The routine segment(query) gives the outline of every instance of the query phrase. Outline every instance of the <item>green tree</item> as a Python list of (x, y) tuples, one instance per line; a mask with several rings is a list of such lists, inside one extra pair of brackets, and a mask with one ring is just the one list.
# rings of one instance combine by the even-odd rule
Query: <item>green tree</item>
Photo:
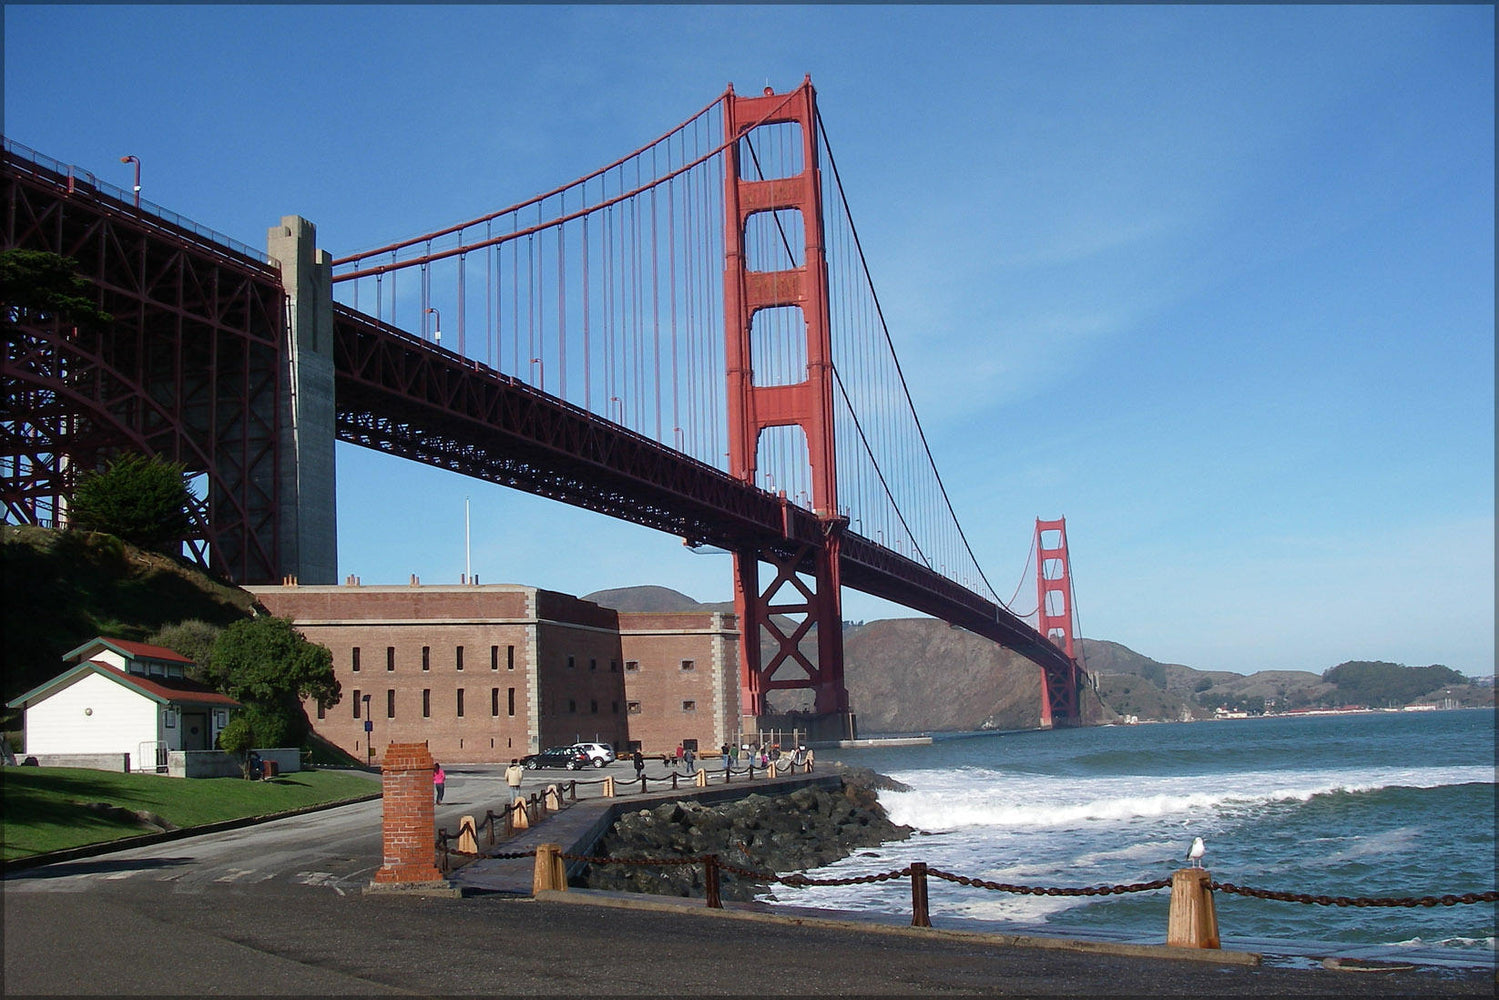
[(82, 475), (75, 489), (70, 510), (70, 523), (75, 528), (109, 533), (138, 546), (171, 554), (174, 542), (178, 548), (188, 533), (191, 522), (189, 513), (193, 500), (182, 466), (157, 458), (127, 452), (115, 459), (103, 470)]
[(333, 670), (331, 653), (327, 648), (307, 641), (294, 627), (289, 619), (265, 615), (231, 624), (217, 637), (203, 679), (247, 706), (242, 715), (262, 746), (302, 745), (311, 729), (301, 702), (311, 698), (328, 707), (337, 704), (342, 695)]
[(219, 748), (231, 754), (237, 758), (244, 778), (250, 779), (249, 753), (259, 742), (252, 723), (243, 712), (238, 712), (220, 732), (218, 736)]
[(95, 306), (93, 285), (78, 274), (78, 264), (74, 259), (44, 251), (12, 248), (0, 252), (0, 316), (6, 324), (32, 323), (39, 324), (62, 318), (82, 326), (95, 327), (112, 322), (112, 317)]

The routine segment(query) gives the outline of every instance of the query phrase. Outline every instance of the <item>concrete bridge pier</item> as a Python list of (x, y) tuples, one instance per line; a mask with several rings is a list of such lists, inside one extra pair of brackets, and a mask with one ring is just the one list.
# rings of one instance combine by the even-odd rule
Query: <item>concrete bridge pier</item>
[(279, 440), (281, 497), (276, 516), (279, 523), (278, 563), (283, 577), (294, 577), (300, 584), (327, 585), (338, 583), (335, 474), (335, 421), (331, 254), (316, 248), (316, 226), (300, 216), (288, 215), (267, 232), (267, 253), (279, 263), (288, 302), (288, 344), (280, 391)]

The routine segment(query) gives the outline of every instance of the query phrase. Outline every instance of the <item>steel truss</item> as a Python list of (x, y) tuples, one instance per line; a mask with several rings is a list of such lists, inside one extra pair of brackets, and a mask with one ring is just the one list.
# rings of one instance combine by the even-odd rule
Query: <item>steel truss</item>
[(121, 451), (134, 451), (184, 464), (189, 474), (206, 476), (205, 506), (192, 547), (217, 571), (241, 583), (276, 580), (277, 447), (287, 305), (274, 269), (98, 190), (82, 181), (6, 149), (4, 163), (4, 247), (46, 251), (73, 258), (94, 287), (96, 305), (114, 319), (96, 330), (35, 321), (19, 309), (8, 317), (3, 367), (6, 401), (0, 420), (0, 486), (7, 520), (36, 524), (62, 520), (77, 473), (98, 468)]

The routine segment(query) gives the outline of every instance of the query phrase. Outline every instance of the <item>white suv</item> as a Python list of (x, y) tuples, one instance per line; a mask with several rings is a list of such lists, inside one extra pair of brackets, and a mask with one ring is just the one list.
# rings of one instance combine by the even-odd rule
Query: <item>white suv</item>
[(600, 768), (616, 761), (616, 754), (611, 745), (604, 743), (587, 742), (574, 744), (573, 749), (580, 750), (587, 754), (593, 767)]

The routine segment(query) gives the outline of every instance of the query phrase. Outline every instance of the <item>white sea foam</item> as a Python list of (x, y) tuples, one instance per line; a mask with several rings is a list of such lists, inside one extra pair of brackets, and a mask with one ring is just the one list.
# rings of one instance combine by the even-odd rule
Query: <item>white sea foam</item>
[(1432, 788), (1455, 784), (1493, 782), (1494, 769), (1479, 767), (1427, 768), (1373, 768), (1335, 772), (1242, 772), (1209, 776), (1148, 777), (1128, 776), (1095, 777), (1076, 781), (1031, 774), (1013, 774), (978, 768), (900, 773), (894, 776), (913, 787), (911, 792), (881, 792), (881, 801), (894, 821), (925, 830), (942, 831), (972, 827), (1027, 828), (1068, 827), (1090, 822), (1204, 816), (1225, 808), (1246, 809), (1282, 802), (1307, 802), (1317, 796), (1339, 792), (1360, 793), (1395, 787)]

